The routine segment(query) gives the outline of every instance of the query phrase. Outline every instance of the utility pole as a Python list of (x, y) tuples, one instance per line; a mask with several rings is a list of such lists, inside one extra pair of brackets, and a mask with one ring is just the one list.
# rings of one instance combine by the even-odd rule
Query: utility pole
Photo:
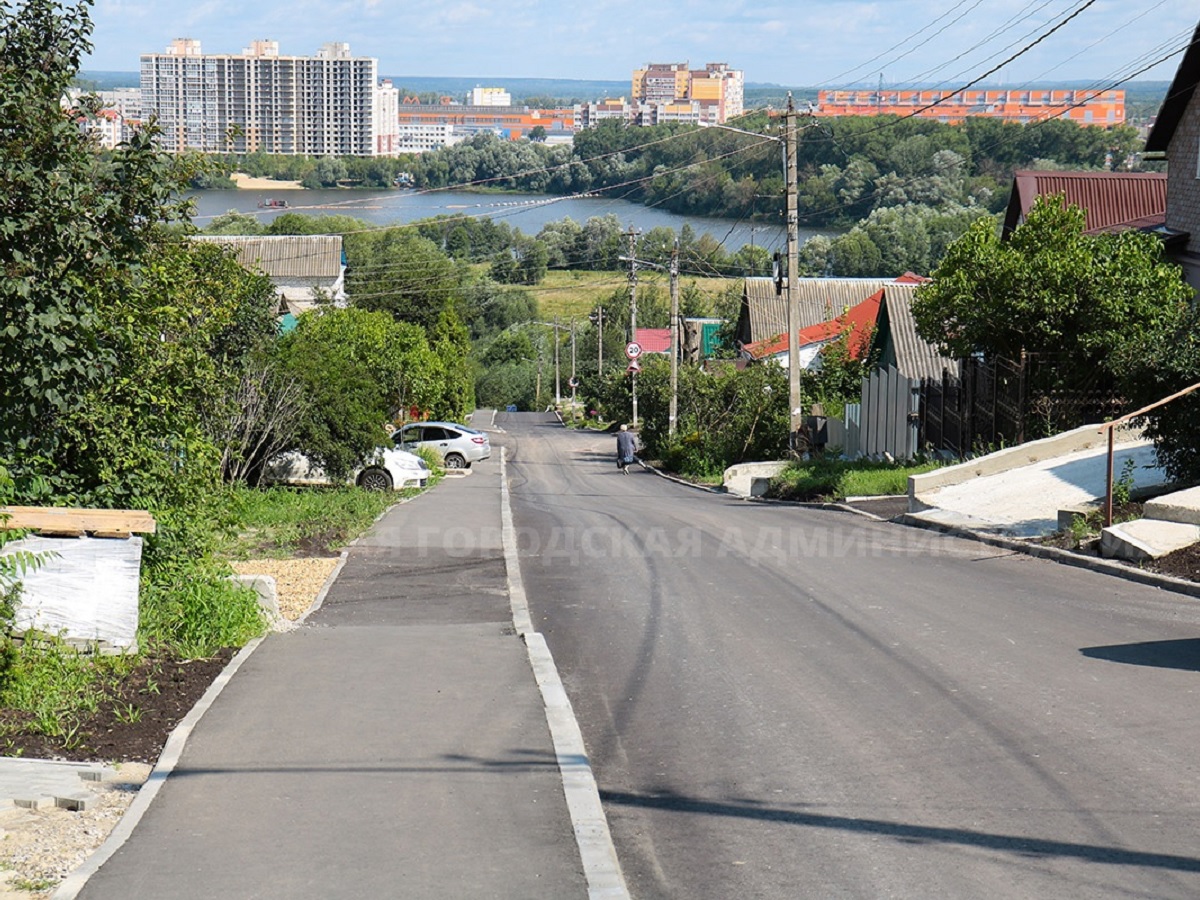
[(676, 237), (672, 251), (670, 266), (670, 299), (671, 303), (670, 336), (671, 349), (670, 374), (670, 393), (668, 427), (668, 438), (674, 438), (676, 431), (678, 392), (678, 371), (680, 343), (679, 302), (679, 241)]
[(786, 181), (787, 275), (786, 291), (788, 315), (789, 353), (789, 398), (790, 420), (789, 446), (794, 451), (799, 451), (801, 430), (803, 424), (799, 357), (798, 348), (799, 344), (798, 237), (798, 181), (796, 112), (792, 95), (788, 92), (787, 112), (783, 115)]
[(576, 365), (576, 338), (575, 319), (572, 318), (570, 324), (571, 366), (571, 377), (569, 383), (571, 390), (571, 415), (573, 421), (575, 419), (576, 409), (576, 388), (577, 384)]
[(604, 313), (603, 306), (597, 307), (597, 314), (596, 322), (598, 331), (597, 346), (597, 385), (599, 385), (602, 374), (603, 364), (603, 333)]
[(559, 358), (560, 352), (559, 329), (559, 321), (557, 315), (553, 321), (554, 337), (554, 354), (555, 376), (555, 400), (556, 406), (561, 406), (560, 369)]
[[(637, 325), (636, 289), (637, 283), (636, 232), (631, 224), (628, 234), (629, 246), (629, 255), (630, 325), (630, 341), (636, 341)], [(631, 373), (632, 427), (637, 428), (638, 424), (637, 369), (633, 369)], [(631, 366), (637, 365), (637, 361), (633, 359)]]

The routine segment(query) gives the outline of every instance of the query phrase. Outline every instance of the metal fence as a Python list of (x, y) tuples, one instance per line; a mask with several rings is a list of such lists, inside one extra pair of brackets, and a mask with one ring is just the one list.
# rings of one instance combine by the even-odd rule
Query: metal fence
[(1125, 404), (1099, 370), (1080, 371), (1079, 363), (1045, 356), (1026, 355), (1021, 359), (964, 360), (958, 373), (945, 372), (941, 378), (908, 379), (893, 368), (877, 369), (863, 384), (860, 404), (847, 404), (844, 423), (830, 423), (829, 444), (840, 447), (850, 456), (883, 456), (911, 458), (919, 452), (944, 451), (960, 457), (973, 452), (1018, 444), (1092, 422), (1102, 422), (1119, 414)]

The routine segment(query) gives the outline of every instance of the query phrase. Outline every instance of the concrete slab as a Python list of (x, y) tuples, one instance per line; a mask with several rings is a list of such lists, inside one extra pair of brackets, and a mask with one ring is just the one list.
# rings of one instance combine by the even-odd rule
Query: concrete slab
[(1172, 493), (1147, 501), (1144, 506), (1143, 513), (1144, 518), (1196, 525), (1200, 525), (1200, 486)]
[(1104, 557), (1141, 561), (1160, 557), (1200, 541), (1200, 525), (1144, 518), (1114, 525), (1104, 529), (1101, 534), (1101, 552)]
[(750, 462), (742, 463), (732, 466), (725, 470), (723, 481), (726, 490), (731, 494), (743, 497), (761, 496), (761, 493), (755, 494), (755, 481), (762, 479), (769, 479), (781, 473), (788, 465), (788, 461), (768, 461), (764, 462)]
[(115, 770), (98, 764), (36, 759), (0, 757), (0, 805), (14, 805), (27, 808), (43, 808), (57, 806), (65, 808), (83, 809), (95, 801), (95, 797), (85, 790), (87, 782), (97, 782), (115, 776)]
[[(910, 509), (916, 512), (923, 506), (954, 512), (987, 523), (988, 530), (1017, 537), (1036, 537), (1058, 530), (1058, 511), (1091, 502), (1104, 496), (1107, 465), (1107, 447), (1093, 447), (991, 474), (980, 474), (958, 483), (948, 484), (932, 490), (920, 489), (926, 476), (913, 476), (910, 480)], [(1144, 490), (1167, 483), (1166, 473), (1159, 467), (1152, 442), (1141, 440), (1116, 445), (1115, 472), (1122, 472), (1128, 459), (1133, 461), (1134, 489)], [(983, 458), (972, 462), (981, 473), (989, 470)]]

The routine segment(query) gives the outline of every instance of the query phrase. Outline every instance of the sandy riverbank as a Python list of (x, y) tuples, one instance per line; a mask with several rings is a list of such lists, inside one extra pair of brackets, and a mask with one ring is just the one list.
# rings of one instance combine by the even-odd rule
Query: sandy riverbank
[(300, 181), (285, 181), (266, 178), (259, 178), (250, 176), (243, 173), (233, 173), (230, 177), (235, 183), (239, 189), (260, 190), (288, 190), (303, 189)]

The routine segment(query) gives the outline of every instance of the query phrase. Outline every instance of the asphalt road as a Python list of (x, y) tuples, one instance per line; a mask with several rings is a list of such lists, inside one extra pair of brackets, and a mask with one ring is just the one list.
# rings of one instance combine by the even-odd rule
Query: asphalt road
[(494, 443), (505, 445), (523, 575), (535, 628), (544, 632), (579, 718), (624, 871), (634, 898), (1107, 898), (1200, 896), (1200, 779), (1197, 764), (1200, 604), (1178, 595), (960, 540), (837, 512), (748, 503), (679, 486), (642, 470), (623, 476), (614, 465), (615, 437), (567, 431), (533, 414), (500, 414)]

